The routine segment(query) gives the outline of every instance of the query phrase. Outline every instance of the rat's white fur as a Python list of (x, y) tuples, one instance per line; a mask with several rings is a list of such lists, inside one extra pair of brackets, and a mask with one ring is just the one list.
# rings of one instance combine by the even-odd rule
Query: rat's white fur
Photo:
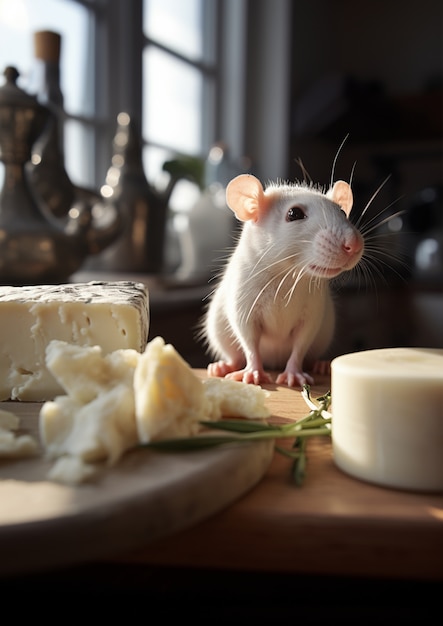
[[(247, 216), (237, 244), (210, 302), (204, 322), (204, 335), (212, 352), (219, 360), (209, 365), (208, 374), (215, 376), (226, 376), (246, 382), (259, 383), (271, 381), (264, 368), (281, 370), (276, 382), (293, 386), (314, 382), (306, 369), (322, 356), (328, 347), (333, 336), (335, 321), (334, 308), (328, 280), (357, 265), (363, 251), (363, 239), (336, 202), (338, 198), (352, 207), (352, 196), (348, 184), (340, 182), (327, 194), (312, 185), (270, 184), (265, 192), (257, 179), (241, 176), (231, 181), (236, 186), (230, 198), (239, 206), (230, 206), (239, 215), (244, 215), (241, 203), (246, 202), (248, 211), (253, 207), (253, 217)], [(287, 221), (288, 210), (295, 206), (302, 209), (305, 218)], [(243, 192), (242, 183), (247, 191)]]

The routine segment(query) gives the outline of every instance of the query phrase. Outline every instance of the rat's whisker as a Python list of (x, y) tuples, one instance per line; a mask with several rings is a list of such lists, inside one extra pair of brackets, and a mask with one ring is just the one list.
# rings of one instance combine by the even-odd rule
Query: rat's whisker
[(304, 165), (301, 158), (297, 158), (299, 159), (296, 159), (296, 162), (299, 166), (301, 170), (303, 175), (303, 179), (306, 183), (307, 180), (310, 184), (311, 183), (313, 182), (312, 179)]
[(356, 227), (359, 227), (361, 221), (373, 202), (382, 189), (391, 177), (391, 175), (388, 175), (385, 179), (379, 186), (372, 195), (364, 208), (361, 214), (356, 223)]
[(290, 288), (284, 296), (286, 300), (288, 305), (293, 296), (293, 295), (298, 284), (303, 278), (306, 275), (307, 271), (308, 264), (305, 264), (303, 267), (298, 270), (297, 276), (296, 277), (294, 273), (293, 275), (293, 283)]
[[(370, 233), (381, 226), (386, 224), (398, 217), (405, 214), (407, 210), (400, 210), (375, 223), (373, 223), (378, 216), (375, 216), (372, 220), (368, 221), (365, 225), (362, 226), (361, 233), (365, 237)], [(382, 211), (384, 211), (391, 207), (395, 203), (392, 203)], [(370, 226), (370, 228), (366, 227)]]
[(351, 187), (352, 185), (352, 184), (356, 167), (356, 163), (358, 163), (355, 161), (351, 169), (349, 184)]
[[(261, 269), (257, 270), (256, 269), (260, 262), (257, 262), (254, 266), (254, 272), (251, 272), (251, 279), (253, 280), (260, 274), (266, 272), (274, 267), (292, 260), (296, 261), (297, 257), (301, 255), (301, 251), (296, 251), (283, 258), (278, 259), (268, 264), (263, 266)], [(266, 255), (266, 251), (261, 257), (261, 259)]]
[[(288, 278), (291, 273), (291, 270), (285, 273), (285, 274), (282, 278), (279, 283), (278, 288), (276, 292), (274, 300), (285, 282)], [(286, 300), (288, 295), (288, 293), (286, 293), (285, 295), (284, 293), (283, 299)], [(292, 280), (294, 280), (295, 276), (293, 271), (292, 274)]]
[[(276, 278), (275, 274), (268, 280), (260, 290), (253, 301), (246, 316), (246, 322), (248, 322), (251, 315), (257, 303), (264, 292), (269, 286)], [(278, 273), (277, 277), (277, 279), (279, 275)]]
[(372, 265), (385, 266), (394, 272), (403, 279), (400, 274), (393, 265), (397, 264), (408, 272), (410, 269), (410, 261), (406, 252), (401, 252), (397, 251), (395, 254), (387, 249), (380, 243), (375, 241), (368, 244), (364, 259), (369, 261)]
[(253, 278), (259, 273), (265, 270), (266, 266), (265, 265), (262, 269), (258, 270), (257, 269), (262, 263), (265, 258), (269, 255), (272, 249), (275, 245), (272, 241), (263, 251), (261, 255), (258, 258), (256, 262), (251, 268), (250, 272), (251, 278)]
[(275, 280), (277, 280), (280, 278), (279, 282), (275, 291), (273, 300), (276, 302), (279, 292), (286, 279), (287, 279), (292, 270), (292, 268), (286, 269), (287, 268), (282, 268), (275, 276)]
[(332, 166), (330, 182), (330, 187), (332, 187), (334, 182), (334, 180), (335, 170), (338, 158), (343, 147), (349, 136), (349, 132), (344, 138), (339, 147), (334, 158)]

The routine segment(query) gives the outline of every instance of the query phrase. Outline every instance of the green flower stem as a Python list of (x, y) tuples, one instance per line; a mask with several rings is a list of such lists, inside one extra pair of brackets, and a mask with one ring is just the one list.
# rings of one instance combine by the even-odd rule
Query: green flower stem
[[(331, 418), (325, 418), (321, 417), (321, 418), (312, 419), (307, 422), (300, 424), (300, 421), (295, 424), (299, 427), (295, 430), (302, 430), (306, 428), (310, 428), (310, 429), (327, 424), (329, 424), (332, 422)], [(304, 425), (307, 424), (306, 426)]]
[(209, 447), (219, 446), (232, 443), (241, 443), (245, 440), (238, 436), (196, 436), (192, 437), (176, 438), (171, 439), (157, 440), (142, 444), (140, 446), (164, 451), (190, 451), (202, 449)]
[(298, 459), (301, 455), (303, 453), (299, 450), (294, 450), (294, 448), (289, 449), (281, 446), (276, 445), (275, 450), (284, 456), (294, 460)]
[(292, 475), (297, 486), (301, 486), (303, 484), (306, 472), (306, 454), (305, 450), (306, 440), (303, 440), (300, 444), (300, 453), (299, 457), (295, 459), (292, 465)]
[(215, 428), (222, 430), (247, 433), (248, 432), (253, 432), (262, 430), (265, 431), (275, 427), (270, 425), (266, 422), (261, 422), (250, 420), (228, 419), (224, 419), (219, 421), (201, 421), (200, 424), (209, 428)]

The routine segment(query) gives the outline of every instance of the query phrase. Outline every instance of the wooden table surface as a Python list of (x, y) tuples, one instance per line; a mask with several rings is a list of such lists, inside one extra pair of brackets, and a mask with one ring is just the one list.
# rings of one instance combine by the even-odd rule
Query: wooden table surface
[[(268, 472), (258, 485), (228, 508), (193, 527), (111, 561), (120, 563), (180, 567), (214, 568), (244, 571), (374, 577), (443, 581), (443, 494), (414, 493), (381, 487), (360, 481), (345, 474), (334, 465), (330, 438), (320, 437), (309, 441), (307, 472), (304, 484), (298, 488), (290, 479), (290, 459), (276, 452)], [(298, 418), (307, 414), (308, 409), (298, 389), (267, 385), (270, 394), (268, 404), (276, 421)], [(322, 377), (311, 389), (314, 398), (328, 390), (330, 381)], [(284, 440), (280, 444), (290, 447), (292, 441)], [(196, 370), (201, 376), (205, 375), (202, 370)]]
[[(245, 495), (210, 518), (132, 551), (69, 568), (2, 580), (2, 593), (10, 604), (19, 607), (21, 619), (35, 620), (35, 612), (49, 592), (64, 606), (63, 624), (82, 624), (87, 614), (90, 624), (171, 625), (187, 623), (217, 626), (240, 623), (269, 624), (357, 624), (373, 622), (379, 625), (433, 623), (441, 607), (441, 590), (443, 579), (443, 495), (416, 494), (381, 488), (358, 481), (344, 474), (334, 466), (330, 442), (323, 437), (309, 442), (306, 482), (298, 488), (290, 480), (290, 460), (276, 453), (263, 479)], [(277, 421), (305, 416), (307, 408), (298, 390), (270, 386), (269, 404)], [(60, 624), (60, 611), (46, 611), (45, 622), (50, 626)], [(329, 389), (329, 380), (323, 378), (312, 390), (314, 398)]]

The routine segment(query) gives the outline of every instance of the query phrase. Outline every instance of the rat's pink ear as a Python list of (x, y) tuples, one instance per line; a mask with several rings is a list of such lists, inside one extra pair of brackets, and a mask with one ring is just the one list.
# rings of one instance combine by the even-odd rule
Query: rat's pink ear
[(351, 212), (353, 204), (353, 194), (350, 185), (344, 181), (337, 181), (332, 188), (327, 194), (330, 199), (341, 207), (349, 218)]
[(257, 221), (261, 213), (267, 204), (262, 185), (260, 181), (252, 175), (242, 174), (230, 181), (226, 190), (226, 198), (228, 206), (236, 215), (239, 220), (244, 221), (252, 220)]

